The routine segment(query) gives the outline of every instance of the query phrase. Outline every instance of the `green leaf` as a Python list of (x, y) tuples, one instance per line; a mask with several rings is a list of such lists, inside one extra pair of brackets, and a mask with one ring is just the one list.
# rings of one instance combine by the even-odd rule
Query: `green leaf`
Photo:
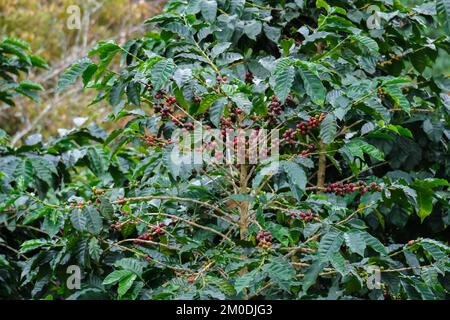
[(262, 23), (256, 20), (253, 20), (248, 23), (245, 24), (244, 31), (245, 33), (250, 39), (255, 40), (256, 40), (257, 36), (262, 32)]
[(337, 132), (337, 127), (336, 118), (333, 113), (329, 113), (322, 122), (320, 130), (320, 136), (324, 143), (328, 144), (332, 143), (335, 137)]
[(447, 25), (447, 29), (450, 33), (450, 0), (437, 0), (436, 7), (438, 14), (442, 16)]
[(135, 274), (130, 274), (120, 279), (119, 283), (118, 292), (119, 298), (121, 298), (126, 294), (133, 284), (137, 277), (137, 275)]
[(307, 178), (305, 173), (302, 167), (296, 163), (291, 161), (282, 161), (281, 165), (283, 169), (286, 174), (292, 191), (299, 201), (302, 195), (306, 188)]
[(45, 90), (43, 86), (35, 82), (27, 80), (25, 80), (19, 83), (20, 88), (25, 89), (41, 91), (43, 91)]
[(248, 288), (254, 281), (258, 272), (258, 270), (256, 269), (240, 277), (236, 278), (235, 283), (234, 285), (237, 293), (239, 294), (244, 288)]
[(238, 93), (232, 96), (231, 95), (231, 99), (237, 106), (239, 108), (246, 114), (249, 115), (252, 109), (252, 104), (248, 98), (244, 93)]
[(15, 171), (14, 176), (22, 178), (25, 186), (29, 186), (30, 182), (34, 180), (33, 170), (33, 166), (30, 160), (29, 161), (28, 159), (23, 161), (17, 166)]
[(432, 239), (422, 239), (419, 243), (422, 247), (434, 260), (439, 261), (447, 261), (449, 260), (450, 252), (450, 247), (449, 247), (443, 243), (440, 242)]
[(316, 280), (320, 273), (326, 265), (326, 263), (324, 263), (318, 260), (316, 260), (308, 269), (305, 273), (303, 280), (303, 286), (302, 288), (303, 294), (306, 294), (308, 290), (316, 281)]
[(139, 83), (134, 82), (130, 82), (127, 86), (126, 93), (127, 91), (128, 102), (138, 107), (140, 107), (140, 95), (141, 87)]
[(323, 8), (329, 13), (331, 9), (330, 5), (324, 0), (316, 0), (316, 8), (321, 9), (319, 8)]
[(401, 88), (400, 84), (389, 84), (384, 86), (385, 90), (398, 106), (408, 113), (410, 113), (410, 104), (409, 102), (404, 95)]
[(419, 208), (418, 212), (417, 213), (421, 220), (421, 222), (423, 222), (425, 218), (429, 216), (431, 213), (433, 209), (433, 202), (432, 204), (433, 196), (433, 192), (423, 189), (419, 189), (421, 190), (417, 190), (417, 198), (416, 198)]
[(57, 171), (55, 165), (51, 162), (43, 158), (39, 158), (35, 157), (29, 159), (33, 167), (35, 173), (38, 178), (47, 183), (48, 186), (52, 186), (52, 180), (53, 182), (52, 174), (57, 174)]
[(42, 247), (44, 246), (48, 246), (49, 244), (49, 242), (47, 240), (43, 239), (34, 239), (26, 241), (21, 245), (20, 249), (20, 253), (24, 254), (26, 253)]
[(110, 285), (118, 282), (122, 279), (127, 277), (131, 275), (136, 275), (130, 271), (126, 270), (115, 270), (106, 277), (103, 282), (103, 285)]
[(30, 51), (31, 49), (28, 43), (18, 38), (13, 37), (9, 37), (5, 39), (4, 38), (3, 43), (4, 43), (13, 45), (22, 49), (26, 51)]
[(227, 99), (223, 97), (221, 97), (213, 102), (213, 103), (209, 108), (209, 114), (211, 122), (217, 127), (220, 127), (220, 121), (222, 117), (227, 103)]
[(351, 252), (356, 253), (361, 256), (364, 257), (364, 252), (366, 248), (366, 243), (364, 238), (360, 232), (356, 230), (352, 230), (350, 231), (345, 233), (344, 235), (344, 239), (347, 246), (350, 250)]
[(89, 250), (89, 254), (94, 260), (95, 261), (99, 262), (101, 254), (102, 254), (102, 250), (99, 244), (99, 242), (96, 238), (92, 238), (89, 242), (89, 246), (88, 244)]
[(289, 94), (291, 89), (294, 82), (295, 72), (293, 65), (293, 59), (286, 58), (278, 61), (274, 71), (274, 80), (275, 82), (274, 91), (277, 98), (283, 104)]
[(69, 86), (75, 83), (78, 77), (80, 77), (87, 68), (91, 65), (92, 65), (92, 61), (90, 59), (86, 58), (82, 58), (70, 66), (62, 75), (58, 81), (57, 88), (57, 89), (60, 93), (62, 91)]
[(101, 202), (99, 206), (99, 210), (101, 214), (105, 219), (110, 220), (113, 218), (114, 212), (114, 208), (110, 201), (109, 200), (105, 198), (101, 198)]
[(223, 95), (217, 94), (209, 94), (202, 97), (202, 100), (198, 109), (195, 113), (196, 114), (201, 114), (207, 111), (211, 106), (214, 103), (218, 100), (223, 97)]
[(82, 232), (86, 230), (87, 218), (83, 211), (79, 209), (76, 209), (71, 213), (70, 218), (71, 222), (74, 228), (79, 231)]
[(217, 2), (216, 0), (204, 0), (201, 5), (201, 13), (204, 18), (207, 22), (214, 22), (216, 19), (218, 7)]
[(332, 254), (330, 261), (332, 265), (340, 274), (344, 276), (345, 275), (348, 273), (348, 266), (346, 262), (344, 257), (338, 252), (336, 252), (333, 256)]
[[(173, 13), (163, 13), (150, 18), (144, 21), (144, 24), (149, 24), (158, 22), (167, 21), (180, 18), (179, 17), (179, 16)], [(198, 13), (196, 12), (188, 12), (191, 13)]]
[(145, 263), (133, 258), (124, 258), (115, 262), (114, 265), (115, 267), (119, 267), (123, 269), (131, 271), (136, 274), (136, 275), (141, 276), (144, 270), (145, 264)]
[(374, 158), (378, 160), (384, 160), (384, 156), (383, 152), (378, 149), (374, 146), (360, 139), (354, 139), (347, 143), (345, 147), (349, 150), (352, 155), (361, 158), (363, 158), (363, 153), (365, 153)]
[(303, 81), (304, 85), (307, 95), (311, 98), (312, 102), (321, 106), (324, 104), (326, 96), (326, 89), (322, 83), (322, 82), (316, 73), (312, 70), (310, 65), (302, 61), (297, 61), (298, 70)]
[(106, 155), (104, 150), (98, 146), (94, 147), (90, 147), (87, 152), (87, 157), (89, 161), (89, 167), (95, 175), (99, 177), (101, 176), (107, 171), (109, 163), (107, 155)]
[(387, 129), (394, 132), (398, 134), (412, 139), (414, 138), (412, 132), (407, 128), (403, 127), (399, 125), (395, 125), (389, 124), (391, 125), (386, 126), (386, 130)]
[(0, 43), (0, 49), (4, 52), (16, 55), (19, 59), (25, 62), (26, 64), (31, 65), (31, 60), (29, 56), (25, 50), (19, 46), (15, 44), (11, 43), (9, 43), (5, 41), (5, 42)]
[(271, 278), (274, 279), (287, 281), (292, 279), (294, 278), (296, 273), (294, 268), (285, 258), (281, 257), (277, 257), (272, 259), (270, 264), (268, 265), (266, 270)]
[(281, 36), (281, 30), (282, 29), (271, 26), (266, 23), (264, 23), (263, 28), (264, 32), (268, 39), (269, 39), (275, 43), (279, 43), (278, 42)]
[(176, 65), (172, 59), (165, 59), (161, 60), (152, 66), (151, 71), (150, 69), (151, 80), (154, 90), (157, 91), (163, 88), (169, 79), (173, 76), (176, 69)]
[(430, 287), (430, 284), (427, 284), (421, 281), (416, 281), (414, 285), (416, 289), (420, 294), (424, 300), (436, 300), (437, 298), (433, 293), (433, 292)]
[(319, 260), (322, 262), (326, 262), (331, 260), (332, 256), (338, 252), (344, 240), (342, 232), (335, 229), (331, 229), (330, 231), (323, 236), (319, 244), (318, 253)]
[(113, 84), (109, 93), (109, 102), (110, 104), (113, 108), (116, 114), (121, 110), (116, 110), (116, 108), (121, 102), (121, 98), (127, 85), (123, 81), (119, 80)]
[(41, 218), (46, 216), (51, 213), (51, 209), (47, 207), (42, 207), (37, 209), (36, 209), (27, 214), (23, 222), (24, 225), (26, 225), (30, 224), (35, 221)]
[(232, 296), (236, 295), (236, 291), (233, 285), (228, 280), (224, 279), (217, 278), (213, 277), (208, 277), (207, 280), (207, 282), (212, 284), (218, 287), (220, 291), (227, 295)]
[(353, 35), (352, 38), (363, 45), (365, 47), (372, 53), (374, 54), (378, 54), (379, 48), (379, 47), (376, 41), (366, 36), (360, 35)]
[(30, 54), (29, 56), (32, 64), (33, 66), (46, 69), (48, 70), (49, 68), (49, 66), (46, 61), (42, 58), (36, 55)]
[(362, 236), (364, 239), (366, 243), (366, 245), (370, 247), (382, 255), (386, 255), (387, 253), (385, 246), (376, 238), (366, 232), (362, 232)]
[(212, 59), (214, 59), (221, 54), (228, 50), (232, 44), (231, 42), (222, 42), (220, 43), (219, 43), (212, 48), (211, 51), (210, 55)]
[(83, 208), (84, 215), (86, 218), (86, 225), (87, 229), (90, 233), (95, 235), (99, 234), (102, 230), (102, 220), (100, 215), (97, 210), (97, 209), (90, 205)]

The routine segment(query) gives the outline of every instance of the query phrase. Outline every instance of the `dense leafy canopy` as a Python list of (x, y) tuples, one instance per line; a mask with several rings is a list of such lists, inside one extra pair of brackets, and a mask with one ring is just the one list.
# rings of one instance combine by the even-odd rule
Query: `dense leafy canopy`
[(38, 102), (39, 98), (36, 92), (44, 90), (44, 89), (41, 85), (28, 80), (20, 81), (16, 80), (20, 77), (21, 73), (28, 73), (32, 67), (45, 68), (49, 67), (43, 59), (35, 55), (31, 54), (29, 45), (17, 38), (6, 38), (0, 42), (0, 101), (12, 106), (14, 105), (14, 98), (18, 95), (26, 96)]
[[(449, 36), (433, 39), (424, 35), (426, 26), (449, 22), (449, 1), (441, 0), (408, 9), (397, 1), (318, 1), (170, 0), (164, 13), (145, 22), (158, 29), (141, 39), (129, 40), (124, 46), (104, 40), (66, 71), (58, 83), (61, 91), (81, 78), (85, 87), (99, 91), (94, 103), (106, 100), (111, 106), (110, 120), (118, 121), (124, 126), (109, 134), (97, 126), (68, 131), (46, 143), (32, 141), (19, 149), (1, 146), (0, 259), (1, 297), (47, 298), (192, 299), (262, 298), (287, 299), (444, 299), (450, 291), (448, 229), (450, 222), (449, 186), (450, 164), (450, 80), (447, 75), (432, 74), (431, 68), (439, 50), (450, 51)], [(267, 175), (267, 163), (227, 166), (174, 164), (169, 155), (173, 145), (167, 140), (176, 128), (190, 129), (197, 123), (214, 128), (260, 128), (281, 130), (280, 171)], [(81, 290), (72, 291), (66, 288), (67, 266), (79, 265), (83, 275)], [(374, 267), (379, 269), (381, 286), (373, 285)], [(368, 7), (374, 3), (381, 10), (375, 15)], [(376, 28), (369, 28), (369, 19), (378, 19)]]

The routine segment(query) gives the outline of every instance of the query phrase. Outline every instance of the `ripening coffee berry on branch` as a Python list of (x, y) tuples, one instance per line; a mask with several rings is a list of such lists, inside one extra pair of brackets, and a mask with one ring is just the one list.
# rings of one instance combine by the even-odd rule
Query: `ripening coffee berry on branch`
[(153, 241), (153, 240), (152, 236), (148, 233), (144, 233), (146, 234), (143, 234), (139, 236), (138, 237), (138, 238), (133, 241), (135, 244), (139, 244), (144, 242), (145, 241)]
[(359, 184), (351, 183), (344, 183), (340, 182), (325, 184), (325, 191), (328, 193), (333, 193), (339, 196), (344, 196), (351, 193), (358, 191), (362, 194), (369, 192), (382, 192), (382, 187), (375, 182), (373, 182), (368, 186), (363, 180), (357, 183)]
[(252, 83), (254, 81), (254, 77), (252, 73), (250, 72), (246, 72), (245, 77), (245, 82), (248, 83)]
[(195, 125), (191, 122), (186, 123), (184, 124), (184, 128), (189, 131), (193, 131), (195, 129)]
[(177, 99), (175, 97), (171, 96), (168, 96), (166, 100), (167, 104), (172, 105), (177, 103)]
[(228, 81), (228, 77), (226, 76), (218, 76), (216, 80), (217, 80), (218, 83), (226, 83)]
[(309, 120), (305, 122), (298, 122), (296, 126), (297, 130), (301, 135), (306, 136), (310, 131), (319, 127), (323, 121), (325, 117), (325, 116), (324, 112), (315, 116), (309, 118)]
[(258, 246), (264, 248), (269, 248), (272, 244), (272, 240), (273, 240), (272, 236), (269, 231), (260, 230), (257, 235), (256, 238), (256, 239), (258, 242)]
[(316, 150), (316, 146), (314, 144), (310, 144), (305, 148), (307, 149), (302, 150), (300, 154), (301, 157), (309, 157), (311, 153), (315, 151)]
[(308, 222), (319, 215), (315, 214), (314, 215), (310, 209), (309, 209), (304, 212), (300, 212), (292, 211), (288, 214), (293, 218), (295, 218), (303, 220), (306, 222)]
[(166, 92), (165, 91), (161, 89), (162, 90), (160, 90), (155, 94), (154, 98), (158, 100), (160, 100), (164, 98), (166, 94)]
[(285, 133), (283, 135), (283, 140), (288, 144), (295, 144), (295, 138), (296, 132), (292, 129), (287, 129)]

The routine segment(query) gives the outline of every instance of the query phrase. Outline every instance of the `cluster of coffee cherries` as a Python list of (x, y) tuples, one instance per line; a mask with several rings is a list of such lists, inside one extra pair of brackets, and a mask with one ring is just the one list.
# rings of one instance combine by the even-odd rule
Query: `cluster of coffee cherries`
[(233, 108), (230, 112), (230, 114), (226, 117), (221, 118), (221, 126), (225, 128), (229, 128), (233, 127), (233, 123), (235, 123), (238, 118), (239, 120), (239, 118), (243, 112), (240, 108)]
[(258, 246), (263, 248), (267, 248), (271, 247), (273, 238), (269, 231), (260, 230), (257, 235), (256, 238), (256, 239), (258, 242)]
[[(115, 231), (121, 231), (124, 226), (131, 225), (136, 225), (139, 223), (136, 221), (126, 221), (122, 222), (119, 221), (112, 223), (110, 226), (111, 229)], [(129, 213), (123, 212), (120, 213), (124, 215), (125, 216), (129, 215), (127, 214)]]
[(156, 226), (149, 227), (149, 232), (141, 235), (133, 242), (138, 245), (141, 241), (154, 241), (155, 237), (164, 235), (164, 233), (165, 233), (163, 228), (167, 226), (167, 224), (163, 222), (160, 222), (156, 224)]
[(310, 156), (310, 154), (316, 150), (316, 145), (312, 144), (310, 144), (305, 147), (307, 148), (301, 151), (300, 156), (305, 158)]
[(148, 233), (144, 233), (146, 234), (143, 234), (139, 236), (138, 237), (134, 242), (136, 244), (138, 244), (142, 242), (143, 241), (152, 241), (154, 240), (152, 236)]
[(280, 102), (274, 94), (271, 98), (271, 102), (269, 106), (269, 114), (273, 117), (275, 117), (279, 115), (286, 109), (286, 105), (280, 103)]
[(200, 104), (202, 101), (202, 97), (197, 95), (194, 95), (192, 99), (194, 103)]
[(112, 223), (110, 226), (111, 229), (114, 230), (120, 231), (122, 224), (119, 221)]
[(377, 95), (378, 93), (379, 98), (384, 99), (387, 95), (386, 91), (381, 87), (380, 86), (377, 90)]
[(156, 104), (154, 108), (155, 113), (160, 113), (163, 118), (169, 118), (174, 112), (174, 108), (169, 105), (165, 104)]
[(311, 116), (307, 122), (301, 122), (296, 125), (296, 127), (299, 133), (304, 136), (308, 134), (310, 130), (312, 130), (320, 126), (325, 117), (325, 116), (324, 112), (313, 117), (312, 118)]
[(190, 122), (187, 122), (183, 124), (183, 128), (189, 131), (193, 131), (195, 128), (195, 127), (194, 123)]
[(291, 145), (296, 143), (295, 137), (296, 135), (296, 131), (290, 128), (288, 129), (287, 129), (283, 135), (283, 141), (287, 144), (291, 144)]
[(382, 186), (379, 185), (375, 182), (373, 182), (369, 185), (367, 185), (364, 181), (360, 181), (359, 184), (361, 193), (374, 192), (381, 192), (382, 190)]
[(224, 75), (222, 76), (218, 76), (216, 79), (218, 83), (226, 83), (228, 81), (228, 77)]
[(168, 225), (164, 222), (158, 222), (156, 226), (153, 229), (153, 234), (156, 235), (163, 235), (164, 233), (164, 232), (163, 228), (167, 226)]
[(254, 74), (253, 76), (252, 72), (248, 71), (247, 73), (246, 71), (245, 78), (245, 82), (248, 83), (253, 83), (254, 79)]
[(149, 134), (145, 134), (141, 139), (145, 142), (144, 143), (151, 147), (162, 146), (164, 146), (168, 144), (171, 144), (172, 142), (170, 139), (168, 140), (158, 138), (157, 136), (151, 133), (147, 133)]
[(156, 113), (160, 113), (163, 118), (169, 118), (174, 112), (174, 107), (177, 103), (177, 99), (175, 97), (171, 96), (167, 96), (164, 90), (160, 90), (154, 95), (155, 99), (160, 100), (166, 99), (163, 103), (159, 103), (155, 104), (154, 110)]
[(75, 207), (80, 209), (84, 207), (85, 204), (83, 202), (79, 202), (75, 203), (76, 202), (71, 202), (67, 205), (70, 207)]
[[(226, 117), (228, 118), (223, 118), (221, 119), (221, 123), (222, 127), (228, 128), (232, 127), (233, 123), (232, 119), (230, 118), (232, 117)], [(223, 130), (225, 130), (224, 128)]]
[(339, 196), (346, 196), (344, 195), (358, 191), (362, 194), (369, 192), (382, 192), (382, 187), (375, 182), (373, 182), (368, 186), (365, 181), (361, 181), (356, 184), (354, 183), (346, 183), (338, 182), (325, 185), (325, 191), (328, 193), (333, 193)]
[(171, 117), (171, 121), (174, 125), (187, 131), (192, 131), (195, 129), (195, 125), (193, 122), (189, 121), (182, 115), (172, 115)]
[(156, 145), (157, 137), (155, 135), (151, 134), (147, 134), (143, 136), (142, 139), (146, 144), (150, 146), (154, 146)]
[(296, 218), (304, 220), (306, 222), (308, 222), (318, 216), (317, 214), (313, 214), (311, 210), (309, 209), (304, 212), (298, 212), (292, 211), (289, 213), (292, 218)]

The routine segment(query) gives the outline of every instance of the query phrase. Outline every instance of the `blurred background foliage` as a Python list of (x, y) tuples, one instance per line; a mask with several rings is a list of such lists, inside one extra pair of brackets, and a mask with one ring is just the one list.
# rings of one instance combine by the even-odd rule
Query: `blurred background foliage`
[[(11, 36), (17, 37), (28, 42), (34, 53), (44, 58), (50, 66), (49, 70), (35, 70), (36, 74), (27, 75), (27, 78), (43, 85), (46, 90), (41, 96), (41, 103), (36, 103), (26, 99), (17, 99), (15, 108), (0, 104), (0, 127), (13, 137), (13, 142), (20, 143), (26, 135), (40, 133), (45, 137), (52, 135), (57, 135), (59, 128), (72, 128), (76, 123), (80, 124), (83, 119), (100, 122), (107, 113), (107, 109), (102, 106), (88, 107), (89, 102), (95, 97), (89, 92), (81, 92), (76, 88), (72, 91), (59, 96), (54, 89), (60, 74), (73, 62), (84, 55), (98, 40), (107, 39), (113, 39), (119, 43), (124, 43), (127, 39), (138, 36), (145, 31), (142, 21), (160, 12), (164, 2), (160, 0), (0, 0), (0, 39)], [(70, 30), (66, 24), (70, 15), (67, 10), (72, 5), (79, 6), (81, 14), (81, 30)]]
[[(435, 63), (433, 72), (436, 73), (450, 75), (450, 55), (442, 50), (441, 49), (440, 54)], [(437, 29), (431, 26), (428, 31), (430, 36), (435, 37), (448, 33), (448, 29)], [(422, 0), (401, 0), (402, 3), (410, 7), (422, 5), (426, 1)]]
[[(0, 127), (11, 135), (14, 143), (19, 144), (26, 135), (40, 133), (45, 137), (52, 135), (57, 135), (59, 128), (71, 128), (80, 123), (91, 121), (101, 122), (104, 117), (108, 112), (105, 106), (99, 105), (88, 107), (90, 101), (94, 98), (90, 92), (81, 93), (78, 87), (60, 96), (54, 90), (58, 77), (72, 62), (85, 55), (86, 51), (93, 47), (96, 41), (102, 39), (113, 39), (119, 43), (123, 43), (128, 39), (144, 32), (142, 21), (158, 13), (162, 8), (165, 0), (0, 0), (0, 39), (9, 36), (16, 36), (30, 43), (33, 52), (45, 58), (50, 66), (50, 70), (30, 75), (31, 80), (41, 83), (46, 89), (39, 104), (26, 99), (18, 99), (17, 106), (12, 108), (5, 105), (0, 105)], [(72, 5), (78, 5), (81, 9), (82, 28), (78, 30), (69, 30), (67, 26), (68, 15), (67, 8)], [(433, 73), (450, 73), (450, 55), (442, 53), (436, 61)], [(423, 4), (424, 0), (400, 0), (405, 4), (411, 6)], [(436, 29), (430, 26), (430, 35), (442, 34), (449, 31)]]

